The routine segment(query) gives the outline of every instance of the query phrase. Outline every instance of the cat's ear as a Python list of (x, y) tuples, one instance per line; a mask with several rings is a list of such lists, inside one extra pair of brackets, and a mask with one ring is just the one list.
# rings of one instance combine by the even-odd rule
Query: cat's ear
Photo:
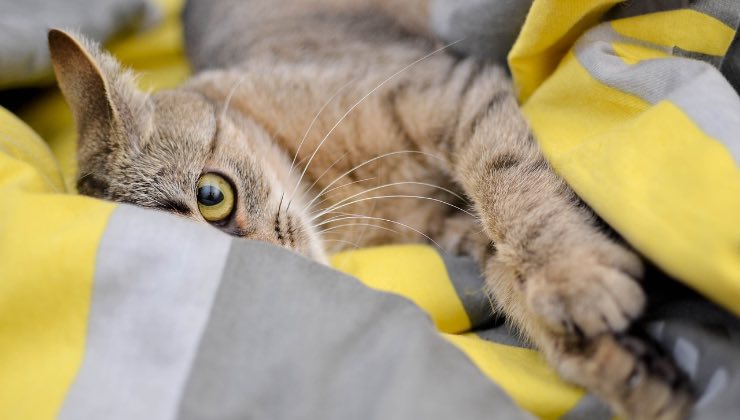
[(109, 148), (111, 142), (126, 142), (133, 145), (144, 140), (145, 134), (146, 120), (151, 110), (148, 97), (137, 89), (131, 72), (124, 70), (112, 56), (101, 51), (98, 46), (82, 37), (57, 29), (51, 29), (48, 34), (48, 43), (54, 70), (61, 90), (73, 113), (77, 127), (80, 144), (80, 150), (89, 149)]

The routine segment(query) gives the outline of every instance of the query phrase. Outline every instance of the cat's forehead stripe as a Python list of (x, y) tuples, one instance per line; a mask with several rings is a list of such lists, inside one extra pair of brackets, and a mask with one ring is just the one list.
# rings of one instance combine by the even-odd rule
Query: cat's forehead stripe
[[(215, 126), (213, 134), (209, 141), (209, 145), (208, 149), (209, 151), (209, 155), (214, 155), (218, 142), (219, 135), (221, 130), (221, 121), (216, 114), (214, 115), (215, 119)], [(216, 113), (216, 109), (213, 107), (214, 113)]]
[(222, 117), (219, 113), (220, 107), (212, 100), (208, 96), (202, 92), (197, 90), (188, 90), (198, 95), (205, 103), (207, 103), (210, 109), (213, 114), (214, 122), (214, 128), (213, 133), (209, 139), (208, 150), (209, 156), (214, 154), (218, 144), (218, 140), (221, 129), (221, 125)]

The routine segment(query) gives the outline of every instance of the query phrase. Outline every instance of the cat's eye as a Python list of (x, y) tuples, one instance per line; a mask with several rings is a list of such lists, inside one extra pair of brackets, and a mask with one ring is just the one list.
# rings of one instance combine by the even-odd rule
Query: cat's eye
[(219, 222), (225, 220), (233, 211), (235, 199), (232, 187), (230, 183), (220, 175), (213, 173), (206, 173), (201, 176), (197, 184), (196, 194), (200, 213), (208, 222)]

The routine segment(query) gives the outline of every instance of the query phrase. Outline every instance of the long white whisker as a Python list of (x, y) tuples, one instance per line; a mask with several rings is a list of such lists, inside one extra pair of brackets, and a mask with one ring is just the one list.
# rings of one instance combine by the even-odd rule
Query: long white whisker
[(388, 82), (400, 74), (422, 61), (454, 45), (462, 40), (462, 39), (446, 45), (416, 60), (395, 73), (380, 83), (349, 108), (340, 118), (323, 138), (314, 151), (304, 169), (299, 181), (303, 178), (313, 159), (316, 155), (321, 147), (333, 132), (349, 114), (367, 98), (374, 93)]
[[(377, 178), (375, 177), (370, 177), (368, 178), (367, 178), (356, 181), (351, 182), (334, 187), (332, 189), (328, 190), (323, 195), (327, 195), (334, 191), (338, 190), (345, 187), (355, 184), (368, 181)], [(330, 198), (327, 197), (319, 201), (314, 205), (319, 206)]]
[[(373, 201), (371, 206), (368, 212), (367, 213), (368, 216), (373, 216), (378, 203), (378, 201)], [(364, 227), (357, 239), (357, 241), (361, 243), (367, 230), (367, 227)], [(381, 185), (382, 181), (381, 170), (382, 172), (383, 167), (382, 166), (378, 168), (378, 181), (376, 186), (377, 186)]]
[[(302, 197), (315, 186), (326, 173), (339, 162), (349, 153), (347, 152), (346, 152), (336, 160), (327, 168), (324, 171), (301, 195), (300, 197)], [(288, 211), (292, 202), (295, 197), (291, 197), (291, 198), (288, 203), (287, 207)]]
[(236, 90), (241, 84), (244, 80), (246, 76), (242, 75), (235, 84), (230, 90), (226, 98), (225, 103), (220, 116), (219, 120), (223, 120), (224, 119), (229, 107), (234, 94), (235, 94)]
[(346, 216), (366, 216), (364, 215), (352, 213), (338, 212), (339, 211), (335, 212), (330, 212), (327, 214), (338, 214), (336, 215), (324, 220), (318, 225), (316, 226), (320, 226), (329, 223)]
[(325, 174), (339, 162), (344, 159), (348, 153), (349, 152), (345, 152), (345, 153), (332, 163), (309, 187), (308, 190), (310, 191), (321, 179)]
[(326, 220), (319, 223), (314, 226), (319, 227), (326, 225), (330, 223), (336, 222), (344, 220), (361, 219), (368, 219), (375, 220), (375, 218), (371, 216), (367, 216), (358, 214), (345, 214), (345, 215), (333, 217), (332, 219)]
[(362, 226), (372, 227), (388, 231), (393, 233), (400, 234), (397, 230), (391, 229), (383, 226), (366, 223), (346, 223), (348, 224), (343, 224), (335, 226), (330, 227), (326, 229), (319, 231), (320, 235), (333, 230), (345, 227)]
[[(373, 220), (384, 221), (390, 223), (399, 225), (409, 229), (421, 235), (427, 239), (435, 245), (441, 250), (444, 250), (439, 244), (430, 237), (424, 233), (419, 230), (408, 225), (394, 220), (376, 217), (357, 215), (359, 216), (347, 216), (333, 220), (335, 221), (357, 219), (368, 219)], [(318, 227), (328, 223), (329, 222), (323, 221), (315, 226)]]
[[(336, 210), (358, 203), (366, 201), (387, 198), (412, 198), (428, 200), (440, 203), (449, 206), (465, 213), (475, 218), (475, 215), (471, 213), (466, 210), (447, 202), (446, 201), (430, 197), (419, 196), (413, 195), (387, 195), (385, 196), (381, 196), (369, 197), (356, 200), (336, 206), (332, 207), (326, 210)], [(326, 214), (326, 211), (323, 211), (318, 214), (314, 216), (311, 220), (314, 220)]]
[(344, 173), (335, 179), (320, 191), (313, 200), (309, 203), (307, 207), (310, 208), (317, 199), (321, 196), (326, 193), (326, 191), (344, 177), (356, 170), (377, 160), (391, 156), (395, 155), (408, 153), (411, 154), (413, 153), (420, 154), (437, 159), (444, 162), (443, 158), (433, 154), (427, 152), (411, 150), (405, 150), (403, 151), (398, 151), (386, 153), (367, 160), (357, 165)]
[(296, 163), (297, 166), (299, 166), (303, 163), (307, 161), (310, 157), (311, 156), (306, 156)]
[(436, 185), (422, 182), (410, 181), (402, 181), (382, 185), (362, 191), (337, 202), (334, 206), (328, 208), (325, 210), (330, 210), (334, 207), (342, 204), (361, 195), (377, 190), (389, 187), (400, 185), (420, 185), (429, 187), (447, 192), (464, 201), (467, 201), (455, 192), (443, 187)]
[(352, 246), (357, 249), (361, 248), (360, 247), (359, 245), (353, 242), (345, 240), (337, 239), (324, 239), (321, 241), (326, 242), (335, 242), (347, 244)]
[(356, 80), (356, 78), (349, 81), (337, 90), (321, 107), (311, 122), (309, 126), (303, 136), (296, 150), (288, 175), (292, 174), (299, 152), (308, 135), (318, 119), (325, 109), (337, 96), (340, 93), (352, 83)]

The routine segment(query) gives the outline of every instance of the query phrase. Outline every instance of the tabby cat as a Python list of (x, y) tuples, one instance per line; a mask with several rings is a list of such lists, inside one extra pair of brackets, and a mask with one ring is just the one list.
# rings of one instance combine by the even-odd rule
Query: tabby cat
[(327, 252), (353, 246), (422, 241), (438, 244), (450, 252), (474, 254), (483, 268), (495, 310), (501, 312), (531, 340), (564, 378), (586, 387), (610, 404), (615, 412), (631, 419), (682, 419), (691, 407), (690, 391), (675, 366), (656, 356), (652, 346), (626, 332), (645, 307), (646, 297), (640, 284), (644, 264), (633, 251), (601, 230), (595, 216), (547, 165), (518, 109), (511, 82), (503, 69), (470, 57), (455, 56), (429, 33), (429, 0), (259, 0), (198, 0), (189, 2), (184, 13), (187, 52), (196, 75), (178, 88), (149, 95), (136, 90), (133, 74), (121, 68), (113, 58), (82, 37), (58, 30), (49, 31), (49, 45), (58, 82), (73, 112), (78, 130), (79, 193), (166, 211), (209, 224), (231, 235), (273, 243), (322, 262)]

